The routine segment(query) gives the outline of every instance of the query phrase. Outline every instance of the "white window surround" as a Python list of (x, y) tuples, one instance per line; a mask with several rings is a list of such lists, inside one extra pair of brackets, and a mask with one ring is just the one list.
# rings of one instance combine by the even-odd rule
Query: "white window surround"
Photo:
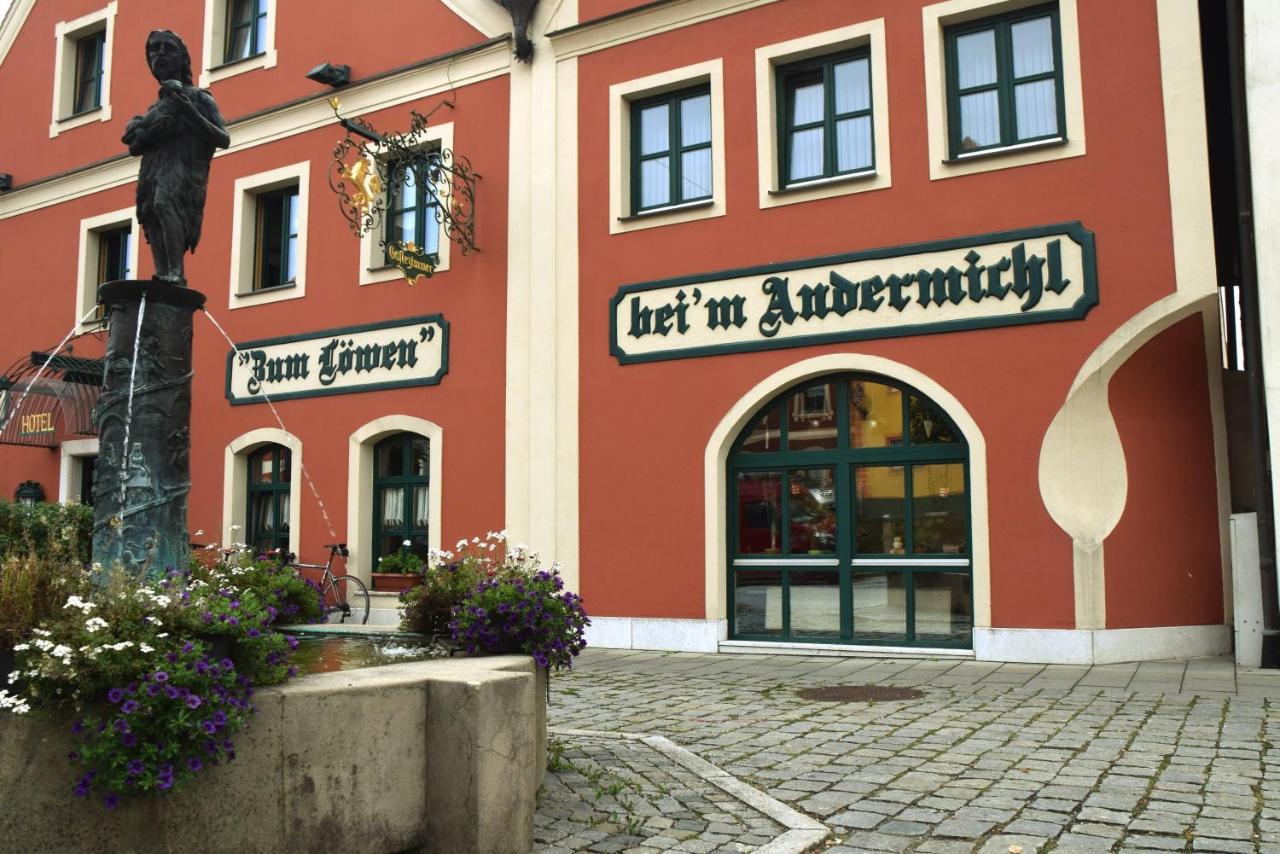
[[(55, 27), (55, 65), (52, 98), (52, 117), (48, 133), (51, 139), (63, 132), (96, 121), (111, 121), (112, 109), (110, 101), (112, 62), (114, 40), (114, 22), (117, 10), (117, 0), (112, 0), (104, 8), (70, 21), (59, 21)], [(72, 117), (76, 79), (77, 44), (79, 39), (103, 30), (106, 34), (102, 60), (100, 107)]]
[(222, 546), (227, 549), (235, 542), (244, 542), (247, 535), (247, 520), (249, 457), (253, 452), (268, 444), (277, 444), (290, 449), (289, 551), (299, 554), (301, 538), (300, 526), (303, 470), (302, 441), (286, 431), (276, 428), (260, 428), (248, 432), (232, 440), (226, 447), (224, 454), (224, 488), (222, 508)]
[(923, 7), (924, 61), (929, 152), (930, 178), (936, 180), (1080, 156), (1086, 153), (1084, 112), (1082, 95), (1079, 30), (1077, 16), (1077, 0), (1057, 0), (1061, 36), (1062, 80), (1066, 127), (1066, 141), (1059, 143), (1035, 143), (982, 151), (966, 159), (950, 160), (945, 67), (945, 27), (1042, 4), (1044, 0), (948, 0)]
[(137, 264), (141, 234), (134, 207), (130, 207), (80, 220), (78, 266), (76, 279), (75, 320), (78, 332), (84, 332), (101, 326), (101, 322), (93, 320), (81, 322), (97, 303), (98, 242), (97, 237), (100, 232), (128, 225), (131, 229), (128, 265), (136, 278), (138, 269)]
[[(616, 234), (726, 215), (725, 138), (723, 95), (723, 59), (716, 59), (612, 85), (609, 91), (610, 106), (609, 125), (610, 179), (609, 234)], [(709, 83), (711, 100), (712, 168), (712, 199), (657, 209), (631, 216), (631, 101)]]
[(369, 584), (371, 578), (373, 546), (373, 513), (374, 447), (381, 440), (397, 433), (412, 433), (426, 437), (430, 443), (429, 472), (428, 541), (429, 549), (441, 549), (441, 527), (443, 484), (443, 428), (433, 422), (406, 415), (388, 415), (367, 423), (352, 433), (349, 439), (347, 517), (347, 543), (349, 551), (346, 571)]
[(225, 51), (227, 7), (228, 0), (204, 0), (204, 18), (202, 56), (199, 78), (199, 87), (206, 88), (217, 81), (261, 68), (271, 68), (277, 65), (277, 56), (275, 39), (277, 15), (277, 0), (266, 0), (266, 34), (262, 52), (252, 57), (224, 64), (222, 60)]
[[(368, 230), (360, 239), (358, 282), (361, 286), (395, 280), (403, 281), (403, 274), (399, 269), (386, 263), (383, 249), (378, 243), (385, 233), (388, 213), (384, 211), (383, 217), (376, 228)], [(453, 150), (454, 123), (448, 122), (435, 126), (426, 127), (414, 140), (413, 144), (424, 150)], [(437, 255), (438, 261), (433, 275), (449, 271), (452, 241), (448, 240), (443, 227), (438, 223), (440, 230)], [(374, 147), (380, 153), (386, 147)]]
[[(310, 161), (303, 162), (236, 179), (233, 191), (233, 218), (231, 236), (229, 310), (305, 297), (306, 282)], [(292, 285), (253, 292), (256, 233), (256, 200), (260, 194), (291, 186), (298, 186), (296, 257), (295, 279)]]
[(62, 442), (59, 449), (60, 456), (58, 501), (64, 503), (72, 501), (83, 503), (85, 496), (80, 494), (81, 477), (83, 472), (84, 459), (96, 457), (99, 452), (99, 441), (96, 437), (90, 439), (68, 440)]
[[(884, 19), (879, 18), (758, 48), (755, 53), (759, 189), (759, 205), (762, 209), (887, 188), (892, 185), (886, 50)], [(783, 189), (779, 173), (780, 155), (776, 69), (780, 66), (849, 49), (869, 46), (875, 168), (863, 174), (815, 180)]]

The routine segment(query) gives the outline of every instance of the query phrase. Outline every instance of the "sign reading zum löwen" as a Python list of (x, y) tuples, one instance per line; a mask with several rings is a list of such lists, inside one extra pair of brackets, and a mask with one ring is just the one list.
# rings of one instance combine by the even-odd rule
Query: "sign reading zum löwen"
[(895, 337), (1010, 325), (1082, 319), (1098, 301), (1094, 236), (1078, 222), (925, 243), (623, 286), (611, 300), (611, 352), (623, 364), (885, 337)]
[(441, 315), (432, 315), (251, 342), (228, 354), (226, 396), (235, 405), (316, 396), (438, 384), (448, 370), (449, 324)]

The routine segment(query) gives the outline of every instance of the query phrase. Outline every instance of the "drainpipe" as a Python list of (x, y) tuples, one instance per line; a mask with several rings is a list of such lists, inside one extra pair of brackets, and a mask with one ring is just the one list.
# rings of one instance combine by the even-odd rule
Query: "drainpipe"
[(1272, 482), (1259, 308), (1260, 300), (1254, 238), (1253, 207), (1245, 78), (1244, 0), (1227, 0), (1228, 71), (1230, 87), (1237, 208), (1237, 246), (1241, 295), (1241, 311), (1244, 328), (1245, 361), (1250, 403), (1256, 498), (1263, 626), (1261, 665), (1265, 668), (1280, 668), (1280, 597), (1277, 586), (1276, 543)]

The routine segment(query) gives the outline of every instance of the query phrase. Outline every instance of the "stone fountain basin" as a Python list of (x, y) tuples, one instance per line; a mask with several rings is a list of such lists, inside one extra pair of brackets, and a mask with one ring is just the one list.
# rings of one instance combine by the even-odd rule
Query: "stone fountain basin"
[(72, 748), (67, 726), (33, 718), (5, 717), (0, 726), (0, 837), (26, 850), (49, 852), (117, 851), (144, 852), (280, 852), (357, 850), (367, 852), (530, 852), (536, 795), (546, 768), (546, 675), (525, 655), (423, 661), (314, 675), (256, 693), (257, 714), (236, 738), (237, 760), (202, 773), (179, 792), (135, 798), (112, 812), (70, 794), (77, 774), (65, 755)]

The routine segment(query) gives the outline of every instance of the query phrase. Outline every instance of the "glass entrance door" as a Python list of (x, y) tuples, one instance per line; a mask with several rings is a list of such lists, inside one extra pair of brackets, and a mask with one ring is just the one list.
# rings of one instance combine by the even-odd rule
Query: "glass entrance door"
[(934, 403), (911, 388), (879, 377), (846, 374), (806, 383), (770, 402), (754, 417), (736, 443), (729, 459), (730, 507), (730, 634), (732, 638), (962, 648), (971, 646), (972, 599), (967, 445), (956, 427)]

